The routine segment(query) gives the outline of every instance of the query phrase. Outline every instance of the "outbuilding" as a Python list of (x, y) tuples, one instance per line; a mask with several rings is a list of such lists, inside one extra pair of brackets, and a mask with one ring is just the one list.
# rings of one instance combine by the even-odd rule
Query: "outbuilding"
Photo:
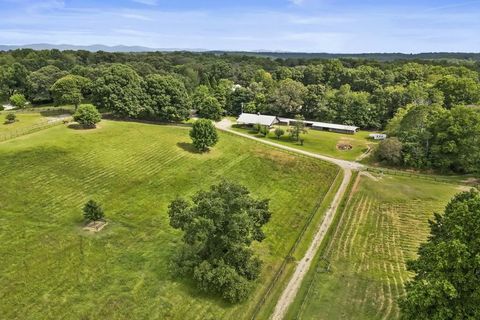
[(264, 125), (270, 127), (279, 122), (279, 119), (275, 116), (256, 114), (246, 113), (242, 113), (237, 120), (238, 125), (239, 124), (250, 125)]
[[(313, 129), (347, 134), (355, 134), (359, 129), (359, 127), (347, 125), (336, 124), (314, 121), (304, 120), (302, 121), (306, 127), (310, 127)], [(289, 118), (278, 118), (280, 123), (290, 125), (296, 122), (297, 120)]]
[(375, 140), (384, 140), (388, 137), (387, 136), (386, 134), (375, 133), (371, 133), (373, 134), (369, 134), (369, 137)]

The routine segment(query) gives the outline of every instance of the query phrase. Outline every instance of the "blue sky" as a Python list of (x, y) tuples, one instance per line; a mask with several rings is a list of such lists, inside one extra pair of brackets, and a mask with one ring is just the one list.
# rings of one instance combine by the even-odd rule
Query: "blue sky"
[(480, 1), (428, 1), (416, 0), (392, 1), (367, 0), (363, 1), (329, 0), (205, 0), (108, 0), (104, 1), (80, 0), (48, 0), (42, 1), (20, 0), (0, 0), (0, 44), (19, 44), (42, 43), (87, 45), (92, 44), (119, 45), (138, 45), (159, 48), (168, 48), (238, 50), (267, 50), (356, 53), (363, 52), (399, 52), (412, 53), (432, 51), (480, 52)]

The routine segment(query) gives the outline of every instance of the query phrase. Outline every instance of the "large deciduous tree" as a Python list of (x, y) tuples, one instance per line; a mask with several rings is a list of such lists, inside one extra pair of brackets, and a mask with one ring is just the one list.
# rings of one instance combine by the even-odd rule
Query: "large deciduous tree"
[(448, 109), (456, 105), (474, 104), (480, 102), (480, 84), (475, 80), (471, 78), (463, 77), (459, 77), (448, 75), (438, 81), (435, 85), (436, 88), (443, 92), (445, 99), (445, 105)]
[(191, 102), (186, 89), (184, 83), (172, 75), (163, 76), (156, 74), (151, 74), (146, 77), (145, 82), (145, 89), (147, 104), (151, 112), (154, 116), (167, 121), (180, 121), (185, 120), (188, 118), (190, 110)]
[(422, 319), (480, 319), (480, 200), (480, 193), (474, 190), (457, 195), (447, 206), (443, 215), (435, 214), (434, 220), (430, 222), (430, 236), (427, 242), (420, 246), (417, 260), (408, 262), (408, 269), (415, 274), (414, 278), (406, 284), (406, 295), (400, 303), (403, 319), (411, 320)]
[(196, 282), (201, 290), (208, 293), (217, 293), (230, 302), (237, 302), (245, 300), (254, 283), (260, 274), (261, 262), (259, 258), (255, 256), (250, 246), (254, 240), (260, 242), (266, 238), (262, 228), (269, 220), (271, 215), (268, 200), (255, 200), (244, 186), (224, 181), (211, 187), (209, 191), (200, 191), (193, 197), (191, 202), (180, 198), (173, 201), (169, 207), (170, 224), (173, 228), (183, 230), (184, 246), (174, 259), (175, 270), (181, 274), (192, 277)]
[(278, 115), (285, 116), (292, 116), (301, 113), (302, 108), (307, 90), (304, 85), (300, 82), (290, 79), (286, 79), (279, 82), (278, 86), (272, 95), (271, 112)]
[(91, 83), (89, 79), (80, 76), (72, 75), (68, 75), (59, 79), (55, 82), (51, 88), (51, 93), (53, 97), (54, 101), (56, 105), (69, 104), (74, 105), (76, 110), (84, 98), (84, 94), (88, 89)]
[(27, 95), (30, 100), (34, 103), (45, 102), (49, 102), (53, 99), (51, 95), (50, 90), (54, 83), (59, 79), (67, 75), (68, 73), (59, 69), (55, 66), (49, 65), (44, 67), (43, 67), (38, 70), (33, 72), (28, 76)]
[(145, 98), (145, 94), (143, 90), (143, 80), (130, 66), (119, 64), (115, 64), (102, 69), (102, 75), (93, 82), (92, 89), (92, 96), (95, 103), (100, 107), (110, 111), (116, 116), (137, 118), (147, 111)]

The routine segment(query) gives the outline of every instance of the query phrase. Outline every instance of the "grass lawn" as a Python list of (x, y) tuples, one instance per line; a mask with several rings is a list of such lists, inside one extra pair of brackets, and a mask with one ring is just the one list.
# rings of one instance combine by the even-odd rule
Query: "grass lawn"
[[(291, 247), (316, 204), (324, 197), (338, 172), (338, 167), (313, 159), (296, 156), (238, 137), (221, 133), (218, 145), (208, 154), (193, 153), (187, 128), (124, 122), (102, 121), (96, 130), (73, 130), (62, 125), (0, 143), (0, 174), (2, 178), (0, 217), (0, 314), (6, 319), (247, 319)], [(168, 225), (167, 206), (177, 195), (188, 196), (217, 182), (224, 177), (245, 184), (256, 197), (271, 198), (272, 221), (265, 228), (267, 238), (263, 243), (255, 245), (255, 250), (265, 262), (259, 284), (248, 301), (239, 305), (229, 305), (214, 297), (200, 294), (188, 279), (179, 279), (169, 272), (168, 261), (181, 242), (181, 234)], [(82, 230), (81, 207), (91, 197), (103, 203), (109, 224), (100, 234), (89, 234)]]
[[(266, 138), (285, 145), (312, 152), (341, 159), (353, 161), (368, 150), (368, 146), (377, 144), (372, 140), (368, 139), (368, 135), (372, 132), (362, 131), (358, 132), (354, 135), (329, 132), (309, 129), (307, 134), (302, 135), (304, 142), (303, 146), (296, 142), (291, 141), (287, 132), (287, 126), (278, 126), (285, 130), (285, 134), (279, 141), (274, 134), (274, 128)], [(264, 137), (254, 132), (249, 128), (241, 127), (232, 127), (233, 130), (254, 135), (258, 137)], [(348, 144), (352, 146), (352, 150), (340, 150), (337, 148), (337, 144)]]
[(13, 123), (5, 123), (6, 119), (6, 116), (9, 112), (4, 111), (0, 113), (0, 135), (16, 130), (20, 130), (25, 128), (30, 127), (35, 124), (47, 121), (47, 118), (43, 116), (38, 112), (26, 113), (16, 113), (17, 121)]
[(434, 212), (441, 212), (453, 195), (460, 191), (459, 186), (403, 177), (395, 177), (386, 175), (377, 182), (366, 176), (360, 176), (357, 185), (353, 187), (350, 199), (343, 214), (339, 215), (331, 231), (329, 239), (320, 251), (310, 271), (304, 281), (296, 300), (289, 310), (287, 319), (399, 319), (399, 310), (396, 299), (404, 293), (403, 285), (410, 275), (405, 266), (407, 260), (415, 258), (419, 243), (425, 241), (428, 233), (428, 219), (432, 217)]

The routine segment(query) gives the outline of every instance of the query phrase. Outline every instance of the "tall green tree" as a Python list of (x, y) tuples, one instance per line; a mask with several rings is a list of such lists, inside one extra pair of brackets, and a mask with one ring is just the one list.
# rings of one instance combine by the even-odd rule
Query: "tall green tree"
[(144, 88), (146, 96), (146, 102), (151, 112), (154, 116), (167, 121), (180, 121), (188, 119), (189, 113), (190, 113), (191, 101), (183, 82), (171, 75), (163, 76), (156, 74), (151, 74), (146, 77), (144, 84)]
[(458, 319), (480, 319), (480, 194), (476, 189), (457, 195), (447, 206), (443, 215), (435, 214), (434, 220), (430, 222), (430, 236), (427, 242), (420, 246), (417, 260), (408, 262), (408, 269), (415, 274), (414, 278), (405, 285), (406, 295), (400, 303), (402, 319), (433, 319), (437, 320)]
[(301, 134), (303, 134), (307, 133), (307, 131), (305, 127), (304, 118), (302, 115), (295, 115), (295, 120), (293, 124), (290, 129), (290, 135), (292, 139), (298, 142), (300, 140)]
[(119, 64), (114, 64), (102, 69), (102, 75), (93, 82), (92, 89), (92, 97), (97, 106), (112, 112), (116, 116), (137, 118), (147, 112), (146, 104), (146, 97), (143, 88), (143, 80), (130, 66)]
[(194, 146), (198, 151), (203, 152), (207, 151), (211, 147), (215, 145), (218, 141), (218, 136), (217, 131), (215, 127), (211, 121), (207, 119), (200, 119), (195, 121), (190, 132), (190, 136), (192, 140)]
[(271, 216), (268, 200), (257, 200), (253, 198), (245, 187), (231, 182), (223, 181), (217, 185), (212, 186), (209, 191), (200, 191), (189, 201), (180, 198), (173, 201), (169, 207), (170, 224), (173, 228), (183, 230), (184, 247), (174, 259), (175, 270), (182, 275), (192, 277), (203, 292), (220, 294), (225, 300), (235, 303), (246, 299), (260, 273), (261, 267), (261, 262), (250, 247), (254, 241), (261, 242), (266, 238), (262, 228), (269, 220)]
[(281, 81), (280, 81), (272, 96), (271, 109), (270, 111), (274, 114), (284, 116), (292, 116), (301, 113), (304, 102), (305, 97), (307, 90), (304, 85), (300, 82), (290, 79), (286, 79)]
[(462, 105), (475, 104), (480, 102), (480, 86), (479, 82), (471, 78), (461, 77), (456, 77), (451, 75), (447, 75), (438, 81), (435, 85), (436, 88), (443, 92), (445, 99), (445, 105), (448, 109), (456, 105)]
[(91, 83), (89, 79), (80, 76), (72, 75), (68, 75), (61, 78), (55, 82), (52, 86), (50, 90), (53, 98), (56, 105), (69, 104), (74, 105), (76, 110), (84, 98), (84, 94), (88, 89)]
[(472, 108), (466, 107), (458, 106), (442, 114), (440, 118), (432, 125), (432, 145), (431, 150), (432, 166), (443, 171), (452, 171), (464, 173), (475, 173), (480, 172), (480, 112)]
[(50, 91), (51, 88), (56, 81), (68, 74), (66, 71), (61, 70), (57, 67), (52, 65), (48, 65), (37, 70), (29, 74), (28, 79), (27, 92), (27, 96), (33, 103), (48, 102), (52, 101), (52, 97)]

